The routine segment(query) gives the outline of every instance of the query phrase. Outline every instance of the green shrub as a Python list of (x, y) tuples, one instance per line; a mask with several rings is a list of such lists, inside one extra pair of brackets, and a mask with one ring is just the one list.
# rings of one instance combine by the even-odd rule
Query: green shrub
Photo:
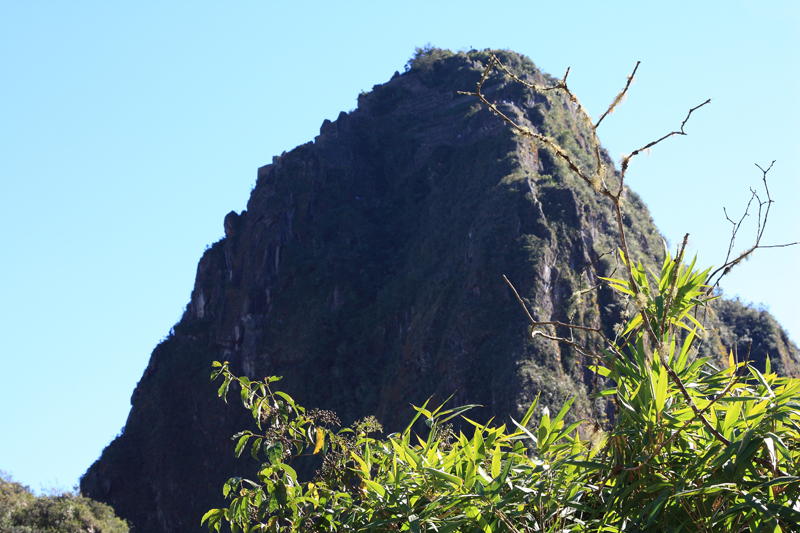
[(129, 528), (126, 522), (116, 517), (111, 507), (70, 492), (56, 493), (35, 497), (28, 487), (13, 481), (7, 474), (1, 474), (0, 479), (0, 533), (128, 533)]
[[(690, 313), (710, 300), (703, 292), (709, 271), (699, 272), (667, 256), (660, 275), (650, 280), (638, 264), (633, 277), (643, 312), (632, 316), (618, 340), (609, 342), (591, 369), (608, 380), (610, 387), (597, 394), (612, 397), (617, 407), (615, 423), (607, 433), (598, 428), (581, 428), (581, 420), (565, 427), (564, 418), (574, 400), (568, 400), (554, 417), (544, 408), (537, 425), (530, 425), (537, 401), (514, 427), (475, 424), (473, 435), (453, 434), (448, 422), (473, 405), (448, 410), (416, 408), (430, 430), (421, 437), (413, 432), (414, 419), (405, 431), (380, 440), (369, 434), (380, 427), (371, 419), (336, 432), (338, 421), (332, 412), (306, 411), (283, 392), (273, 392), (270, 386), (277, 378), (254, 382), (231, 375), (227, 363), (218, 363), (213, 378), (223, 377), (220, 395), (225, 396), (231, 381), (240, 384), (242, 401), (257, 421), (260, 431), (238, 433), (237, 456), (249, 447), (252, 457), (263, 461), (256, 480), (230, 479), (223, 492), (234, 500), (228, 509), (211, 510), (203, 519), (218, 530), (223, 519), (235, 530), (248, 531), (254, 524), (272, 531), (705, 531), (790, 531), (800, 520), (797, 464), (800, 459), (800, 381), (762, 372), (731, 356), (729, 368), (716, 369), (707, 360), (691, 358), (699, 327)], [(293, 459), (319, 454), (323, 464), (314, 480), (301, 483), (291, 465)], [(645, 347), (646, 319), (663, 342), (652, 352)], [(621, 294), (636, 294), (628, 280), (608, 280)]]

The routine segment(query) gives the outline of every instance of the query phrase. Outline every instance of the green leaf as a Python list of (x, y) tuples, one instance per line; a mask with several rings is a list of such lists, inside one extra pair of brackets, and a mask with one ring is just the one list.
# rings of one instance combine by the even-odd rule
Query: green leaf
[(536, 397), (528, 409), (525, 415), (520, 422), (521, 427), (526, 427), (529, 422), (538, 403), (541, 393), (538, 393)]
[(284, 454), (283, 443), (278, 442), (269, 447), (268, 453), (268, 457), (270, 462), (274, 465), (281, 463)]
[(499, 443), (494, 449), (492, 454), (491, 471), (492, 478), (497, 478), (500, 473), (502, 464), (501, 459), (502, 454)]
[[(460, 488), (462, 484), (462, 479), (457, 476), (447, 473), (442, 470), (426, 467), (424, 470), (432, 475), (437, 478), (448, 482), (453, 484), (458, 488)], [(473, 478), (474, 476), (474, 469), (473, 471)]]
[[(407, 427), (403, 432), (404, 435), (410, 434), (409, 433), (414, 424), (421, 414), (421, 411), (417, 407), (412, 405), (412, 406), (417, 412), (417, 413)], [(431, 398), (428, 398), (420, 409), (425, 409), (429, 402), (430, 402)]]
[(665, 368), (659, 364), (658, 367), (658, 376), (655, 391), (655, 408), (657, 413), (660, 414), (664, 409), (666, 404), (667, 392), (669, 377)]
[(585, 419), (580, 420), (575, 422), (562, 431), (555, 437), (551, 437), (553, 442), (557, 442), (566, 436), (577, 428)]
[(258, 438), (254, 440), (254, 441), (251, 448), (251, 455), (253, 459), (258, 460), (258, 454), (263, 441), (263, 439), (262, 438)]
[(287, 394), (281, 391), (277, 391), (273, 393), (275, 394), (273, 395), (283, 398), (290, 406), (295, 407), (295, 403), (293, 399)]
[[(477, 407), (483, 407), (478, 404), (468, 404), (460, 407), (441, 412), (438, 416), (436, 420), (438, 424), (442, 424), (448, 421), (457, 416), (461, 415), (462, 413)], [(440, 418), (446, 415), (450, 415), (445, 418)]]
[(362, 479), (362, 480), (367, 488), (368, 489), (378, 494), (382, 498), (386, 497), (386, 491), (384, 487), (378, 483), (374, 481), (367, 479)]
[(551, 423), (551, 427), (555, 428), (564, 417), (576, 399), (576, 397), (572, 397), (565, 402), (557, 415)]
[(572, 465), (581, 468), (589, 470), (612, 470), (612, 465), (602, 462), (592, 461), (587, 461), (573, 460), (569, 459), (564, 461), (565, 464)]
[(241, 456), (242, 451), (247, 442), (251, 436), (252, 435), (247, 435), (241, 436), (235, 448), (235, 455), (237, 458)]
[(732, 403), (728, 408), (724, 419), (722, 428), (722, 432), (726, 437), (730, 438), (729, 431), (734, 425), (738, 419), (741, 409), (741, 403)]
[(593, 395), (590, 399), (595, 397), (599, 398), (602, 397), (611, 396), (617, 393), (618, 392), (616, 388), (611, 388), (613, 389), (606, 389), (597, 393), (597, 394)]
[(297, 474), (295, 470), (289, 465), (284, 463), (280, 463), (279, 466), (285, 473), (292, 482), (292, 484), (296, 484), (297, 480)]
[(412, 533), (420, 533), (420, 528), (419, 517), (413, 514), (408, 516), (409, 524), (409, 528)]
[(368, 479), (370, 478), (370, 470), (369, 468), (362, 458), (358, 456), (355, 452), (351, 451), (351, 458), (357, 462), (364, 477)]
[(523, 432), (527, 435), (534, 444), (538, 442), (537, 438), (523, 425), (522, 424), (517, 422), (512, 418), (511, 417), (512, 422)]
[(223, 486), (223, 497), (227, 498), (230, 493), (238, 487), (242, 478), (236, 477), (228, 480)]
[(748, 364), (748, 368), (751, 372), (757, 379), (761, 385), (765, 388), (765, 391), (770, 397), (774, 399), (775, 395), (768, 383), (762, 374), (754, 367)]
[[(210, 529), (213, 527), (218, 525), (221, 520), (224, 516), (224, 509), (213, 509), (206, 512), (203, 516), (201, 520), (201, 527), (208, 519), (208, 528)], [(219, 529), (217, 526), (217, 531)]]
[(274, 492), (277, 503), (282, 506), (287, 504), (287, 489), (285, 483), (282, 481), (278, 481), (274, 488)]
[(223, 398), (227, 404), (227, 392), (229, 387), (230, 381), (230, 376), (226, 375), (222, 384), (219, 388), (218, 391), (218, 396)]
[(596, 373), (604, 377), (608, 377), (611, 373), (611, 370), (606, 367), (597, 365), (590, 365), (589, 368), (591, 371)]

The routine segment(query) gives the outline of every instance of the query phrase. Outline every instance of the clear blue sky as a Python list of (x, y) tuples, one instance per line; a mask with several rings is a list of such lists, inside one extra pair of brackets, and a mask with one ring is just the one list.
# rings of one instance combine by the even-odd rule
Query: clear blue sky
[[(674, 138), (632, 162), (629, 184), (642, 195), (663, 233), (674, 243), (687, 231), (701, 265), (720, 264), (729, 239), (722, 206), (739, 215), (761, 175), (755, 165), (778, 160), (769, 177), (775, 203), (766, 244), (800, 240), (800, 117), (796, 100), (800, 76), (800, 3), (793, 1), (660, 2), (505, 2), (495, 9), (490, 2), (119, 2), (49, 2), (0, 0), (0, 311), (0, 468), (34, 489), (72, 486), (126, 422), (130, 396), (154, 348), (180, 317), (190, 297), (197, 263), (205, 247), (223, 236), (223, 215), (244, 209), (259, 166), (317, 135), (321, 123), (355, 107), (357, 94), (389, 79), (425, 42), (451, 49), (507, 48), (526, 54), (543, 70), (560, 77), (569, 65), (571, 86), (595, 118), (620, 88), (637, 60), (643, 61), (628, 100), (602, 125), (599, 136), (614, 158), (678, 127), (690, 107), (713, 98), (687, 125), (688, 137)], [(725, 293), (768, 306), (798, 342), (800, 338), (797, 277), (800, 264), (800, 247), (763, 251), (725, 280)]]

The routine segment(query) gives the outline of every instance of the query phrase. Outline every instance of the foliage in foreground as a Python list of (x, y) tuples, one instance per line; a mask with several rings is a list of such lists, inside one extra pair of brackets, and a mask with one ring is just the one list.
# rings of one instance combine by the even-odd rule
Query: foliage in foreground
[(13, 481), (7, 474), (1, 474), (0, 479), (0, 533), (128, 533), (129, 528), (126, 522), (116, 517), (111, 507), (96, 501), (69, 492), (35, 496), (28, 487)]
[[(543, 145), (615, 207), (623, 277), (602, 279), (636, 309), (610, 339), (596, 326), (532, 320), (531, 336), (569, 345), (594, 363), (590, 368), (605, 389), (595, 393), (614, 402), (615, 414), (611, 428), (582, 427), (582, 421), (565, 425), (572, 399), (553, 417), (545, 407), (533, 424), (537, 401), (514, 426), (475, 423), (463, 415), (472, 405), (445, 410), (422, 405), (405, 431), (381, 439), (370, 435), (380, 429), (375, 419), (366, 419), (338, 432), (335, 413), (299, 407), (288, 394), (270, 389), (275, 376), (258, 383), (232, 374), (227, 363), (216, 363), (212, 379), (223, 378), (218, 394), (226, 398), (231, 382), (239, 385), (243, 405), (251, 411), (260, 431), (237, 433), (236, 455), (248, 450), (261, 464), (256, 479), (231, 478), (222, 490), (231, 501), (229, 508), (208, 511), (201, 521), (217, 531), (227, 522), (233, 531), (392, 531), (481, 532), (644, 531), (784, 532), (800, 530), (800, 380), (777, 376), (767, 364), (764, 374), (731, 352), (726, 368), (716, 368), (708, 358), (697, 357), (696, 346), (703, 334), (702, 315), (720, 278), (758, 248), (772, 200), (759, 201), (759, 229), (755, 245), (711, 274), (684, 263), (685, 238), (674, 259), (667, 251), (660, 272), (648, 272), (628, 254), (621, 206), (625, 190), (624, 177), (632, 157), (673, 135), (685, 135), (684, 127), (695, 107), (678, 130), (624, 157), (618, 176), (604, 167), (595, 129), (624, 97), (634, 75), (606, 112), (594, 124), (563, 81), (555, 87), (536, 87), (515, 76), (493, 56), (474, 94), (523, 136)], [(592, 130), (596, 168), (583, 169), (553, 140), (507, 118), (481, 92), (483, 84), (495, 64), (515, 80), (537, 90), (563, 90)], [(300, 481), (291, 463), (301, 456), (320, 456), (322, 465), (313, 481)], [(555, 327), (592, 334), (590, 346), (557, 334)], [(455, 434), (449, 422), (459, 416), (474, 430)], [(421, 417), (429, 429), (420, 436), (412, 430)]]
[[(337, 432), (332, 429), (338, 421), (333, 413), (302, 408), (284, 393), (269, 388), (275, 377), (257, 383), (233, 375), (225, 362), (212, 375), (224, 378), (219, 395), (226, 396), (231, 381), (240, 384), (243, 404), (250, 409), (261, 431), (237, 434), (236, 454), (248, 448), (254, 458), (264, 461), (255, 480), (229, 479), (223, 491), (232, 501), (229, 508), (209, 511), (204, 518), (214, 530), (227, 520), (234, 531), (512, 531), (792, 531), (800, 521), (800, 477), (796, 476), (800, 452), (800, 380), (777, 377), (731, 358), (729, 368), (716, 369), (705, 359), (691, 360), (699, 326), (689, 312), (709, 300), (702, 295), (708, 271), (700, 272), (667, 256), (660, 274), (649, 279), (638, 265), (634, 269), (640, 304), (663, 343), (652, 352), (645, 347), (642, 313), (631, 318), (621, 339), (610, 344), (593, 370), (612, 385), (598, 395), (614, 397), (618, 408), (615, 425), (608, 433), (579, 431), (580, 421), (565, 427), (564, 418), (572, 402), (568, 401), (555, 417), (544, 408), (537, 425), (529, 428), (536, 402), (514, 427), (475, 424), (462, 414), (472, 405), (449, 410), (417, 408), (430, 430), (423, 439), (412, 431), (414, 420), (404, 432), (379, 439), (369, 435), (379, 427), (369, 419)], [(291, 465), (293, 458), (307, 454), (323, 456), (323, 465), (314, 480), (301, 483)], [(475, 428), (472, 434), (453, 434), (447, 422), (460, 415)], [(619, 292), (634, 293), (628, 281), (609, 280)]]

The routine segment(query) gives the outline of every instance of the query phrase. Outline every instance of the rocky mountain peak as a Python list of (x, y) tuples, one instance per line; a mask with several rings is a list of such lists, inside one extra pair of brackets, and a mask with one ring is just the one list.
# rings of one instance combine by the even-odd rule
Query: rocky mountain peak
[[(575, 395), (574, 414), (605, 419), (604, 405), (593, 406), (588, 399), (592, 386), (582, 358), (568, 347), (529, 337), (527, 319), (501, 276), (509, 276), (536, 318), (579, 322), (613, 331), (625, 306), (607, 287), (587, 291), (615, 269), (616, 228), (609, 205), (542, 148), (520, 138), (474, 99), (457, 92), (474, 90), (488, 60), (489, 52), (456, 53), (425, 48), (409, 63), (407, 71), (359, 96), (357, 109), (322, 124), (318, 137), (260, 168), (245, 212), (230, 212), (224, 219), (225, 238), (213, 244), (200, 259), (192, 298), (174, 332), (157, 347), (132, 397), (132, 407), (124, 433), (111, 443), (81, 481), (84, 494), (110, 504), (140, 531), (196, 531), (205, 510), (222, 505), (220, 487), (228, 477), (247, 470), (246, 459), (233, 461), (231, 435), (249, 424), (241, 408), (221, 402), (208, 378), (212, 360), (229, 360), (236, 372), (250, 376), (283, 375), (280, 387), (304, 405), (335, 410), (346, 424), (371, 413), (391, 432), (410, 420), (411, 405), (453, 397), (452, 404), (482, 404), (474, 418), (517, 416), (541, 392), (540, 405), (555, 407)], [(569, 100), (553, 91), (538, 94), (494, 73), (483, 88), (505, 114), (558, 141), (578, 163), (591, 167), (586, 126), (578, 121)], [(762, 362), (768, 353), (788, 373), (798, 373), (799, 352), (768, 314), (757, 328), (739, 303), (727, 302), (710, 317), (702, 354), (720, 357), (747, 336), (755, 340), (751, 359)], [(661, 260), (662, 240), (642, 200), (629, 190), (626, 218), (631, 251), (651, 265)], [(521, 77), (543, 84), (553, 81), (524, 56), (503, 51), (501, 59)]]

